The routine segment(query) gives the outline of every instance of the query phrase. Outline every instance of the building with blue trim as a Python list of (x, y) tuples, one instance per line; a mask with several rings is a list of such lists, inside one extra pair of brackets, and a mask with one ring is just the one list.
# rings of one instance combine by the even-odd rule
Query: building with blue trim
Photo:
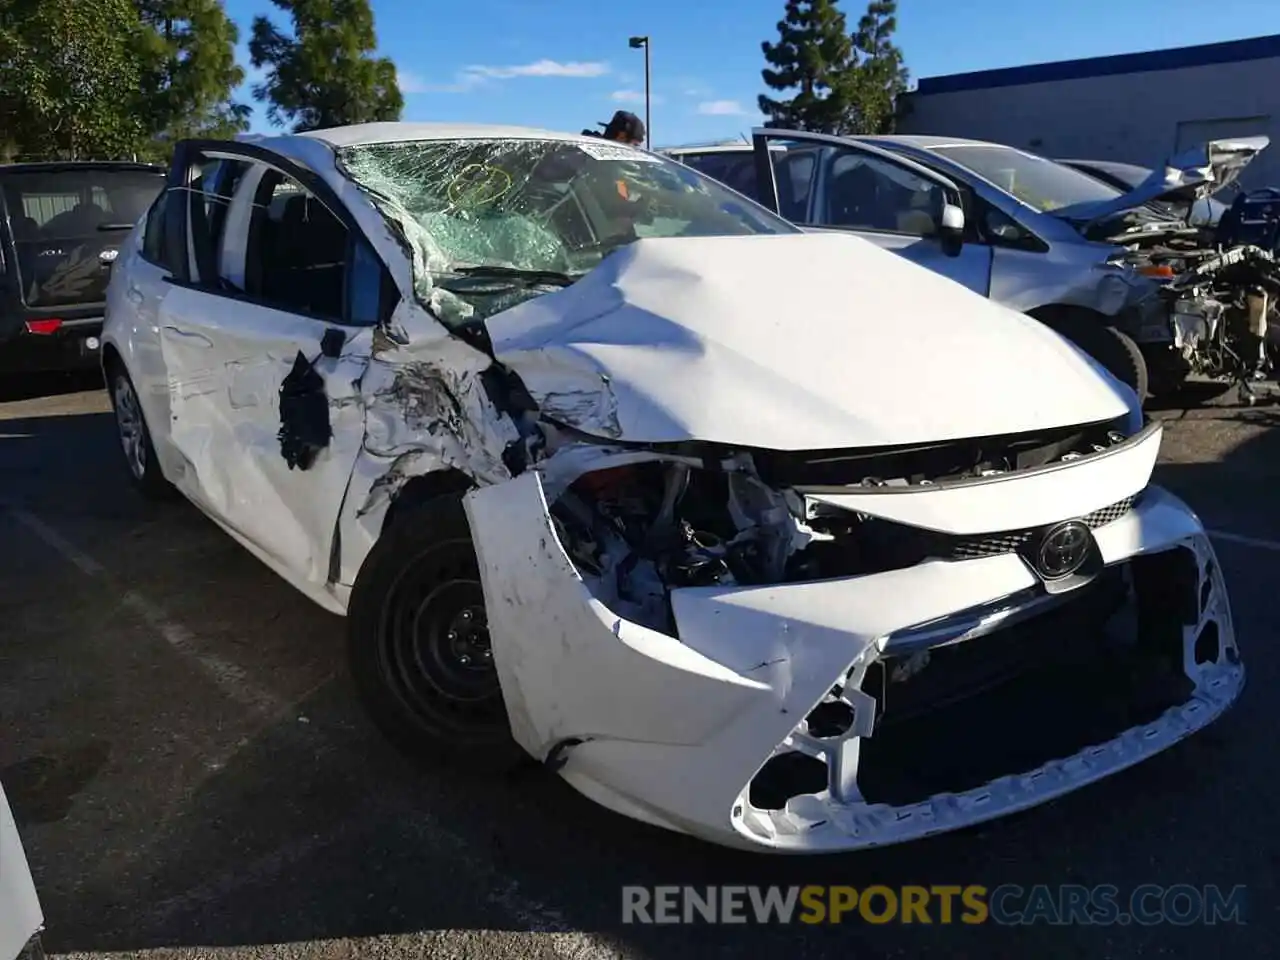
[(1280, 185), (1280, 34), (1203, 45), (924, 78), (906, 99), (899, 132), (961, 137), (1005, 143), (1049, 156), (1123, 161), (1151, 166), (1175, 151), (1211, 138), (1267, 134), (1273, 145), (1247, 169), (1242, 186)]

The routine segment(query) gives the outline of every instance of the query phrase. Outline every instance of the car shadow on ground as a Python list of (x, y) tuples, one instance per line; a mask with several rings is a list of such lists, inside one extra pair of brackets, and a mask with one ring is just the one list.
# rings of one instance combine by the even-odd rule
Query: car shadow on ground
[[(1048, 884), (1247, 883), (1259, 903), (1275, 903), (1277, 852), (1269, 838), (1280, 834), (1272, 799), (1278, 779), (1266, 693), (1279, 679), (1264, 636), (1246, 638), (1244, 653), (1261, 696), (1248, 698), (1220, 724), (1138, 767), (1048, 805), (975, 828), (898, 847), (820, 858), (775, 857), (724, 850), (621, 818), (591, 803), (535, 764), (505, 776), (485, 776), (406, 758), (386, 745), (366, 722), (342, 673), (208, 763), (181, 766), (161, 752), (153, 759), (160, 782), (185, 775), (177, 807), (163, 807), (140, 790), (114, 815), (145, 827), (149, 839), (122, 860), (98, 856), (90, 839), (82, 857), (46, 857), (34, 848), (52, 949), (95, 951), (207, 945), (251, 945), (451, 929), (589, 931), (640, 957), (744, 956), (953, 955), (958, 947), (998, 955), (1084, 956), (1106, 947), (1115, 957), (1150, 953), (1217, 955), (1263, 932), (1265, 928), (1147, 927), (1081, 928), (848, 923), (825, 927), (625, 926), (620, 921), (624, 884), (847, 884), (851, 885)], [(57, 503), (98, 471), (98, 457), (118, 456), (108, 414), (8, 421), (5, 431), (29, 434), (39, 448), (14, 460), (0, 440), (0, 467), (42, 470), (41, 502)], [(308, 603), (241, 550), (182, 571), (210, 611), (225, 601), (227, 583), (261, 577), (261, 606)], [(1268, 432), (1221, 464), (1163, 466), (1161, 479), (1179, 492), (1213, 490), (1257, 469), (1280, 470), (1280, 434)], [(1255, 556), (1223, 555), (1227, 574), (1249, 587), (1237, 599), (1238, 621), (1274, 627), (1279, 616)], [(84, 811), (66, 804), (37, 763), (15, 771), (14, 797), (73, 823)], [(149, 515), (118, 474), (97, 491), (94, 517), (125, 522)], [(285, 642), (323, 647), (340, 660), (341, 622), (316, 616), (314, 626)], [(76, 790), (100, 768), (102, 754), (85, 748), (63, 787)], [(80, 744), (95, 728), (92, 714), (61, 735)], [(41, 468), (48, 451), (70, 447), (81, 457)], [(158, 688), (146, 694), (168, 701), (196, 695), (190, 690)], [(243, 641), (255, 642), (255, 612), (246, 611)], [(193, 508), (165, 508), (187, 526)], [(974, 730), (974, 748), (1000, 731)]]
[(11, 402), (63, 395), (76, 392), (99, 389), (104, 386), (101, 372), (96, 370), (65, 373), (0, 375), (0, 403)]

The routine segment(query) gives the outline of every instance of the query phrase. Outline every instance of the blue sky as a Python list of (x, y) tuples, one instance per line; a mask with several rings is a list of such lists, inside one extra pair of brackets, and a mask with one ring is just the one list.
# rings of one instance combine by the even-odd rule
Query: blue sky
[[(607, 119), (620, 106), (643, 115), (643, 51), (628, 48), (628, 36), (648, 33), (652, 43), (652, 133), (654, 146), (733, 137), (757, 124), (756, 96), (763, 91), (761, 40), (774, 39), (784, 0), (647, 0), (643, 3), (594, 0), (464, 0), (446, 3), (417, 0), (372, 0), (381, 52), (396, 61), (406, 102), (404, 120), (510, 123), (574, 131)], [(1080, 0), (1044, 5), (1015, 0), (899, 0), (898, 40), (913, 78), (1053, 60), (1129, 52), (1280, 33), (1280, 4), (1273, 0), (1215, 0), (1208, 15), (1203, 0)], [(241, 61), (248, 67), (247, 43), (254, 14), (268, 14), (279, 21), (280, 12), (266, 0), (226, 0), (227, 13), (241, 26)], [(842, 0), (851, 27), (865, 8), (865, 0)], [(270, 131), (263, 107), (254, 102), (254, 131)], [(239, 96), (252, 103), (247, 87)]]

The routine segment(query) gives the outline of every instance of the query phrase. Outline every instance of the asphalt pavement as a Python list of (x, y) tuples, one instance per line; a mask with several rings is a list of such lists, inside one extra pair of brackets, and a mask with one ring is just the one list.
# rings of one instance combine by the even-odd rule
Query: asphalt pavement
[[(495, 778), (410, 763), (381, 740), (359, 710), (343, 666), (343, 623), (303, 598), (184, 502), (156, 507), (137, 498), (126, 482), (105, 394), (93, 384), (46, 381), (0, 405), (0, 780), (10, 796), (47, 915), (46, 945), (53, 953), (100, 956), (119, 953), (193, 957), (710, 958), (1038, 957), (1270, 956), (1276, 953), (1280, 754), (1275, 748), (1280, 566), (1280, 411), (1231, 408), (1222, 398), (1204, 409), (1170, 410), (1159, 480), (1189, 501), (1216, 535), (1250, 681), (1238, 705), (1211, 729), (1136, 768), (1038, 809), (960, 833), (871, 852), (822, 858), (773, 857), (727, 851), (628, 821), (596, 807), (540, 768)], [(621, 887), (631, 884), (782, 884), (919, 885), (1004, 883), (1247, 887), (1246, 924), (1084, 926), (848, 922), (824, 926), (622, 925)]]

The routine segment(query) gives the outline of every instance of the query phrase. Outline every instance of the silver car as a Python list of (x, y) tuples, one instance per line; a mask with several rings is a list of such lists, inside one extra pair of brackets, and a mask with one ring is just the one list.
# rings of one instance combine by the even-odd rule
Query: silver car
[(1143, 397), (1168, 366), (1173, 338), (1166, 308), (1155, 294), (1163, 275), (1133, 263), (1131, 238), (1167, 225), (1149, 204), (1166, 196), (1206, 195), (1226, 185), (1268, 142), (1266, 137), (1208, 143), (1172, 159), (1135, 189), (1124, 191), (1061, 163), (1006, 146), (978, 141), (926, 136), (843, 137), (789, 130), (756, 129), (752, 141), (670, 149), (663, 152), (718, 179), (807, 228), (852, 231), (995, 300), (1037, 318), (1084, 349)]

